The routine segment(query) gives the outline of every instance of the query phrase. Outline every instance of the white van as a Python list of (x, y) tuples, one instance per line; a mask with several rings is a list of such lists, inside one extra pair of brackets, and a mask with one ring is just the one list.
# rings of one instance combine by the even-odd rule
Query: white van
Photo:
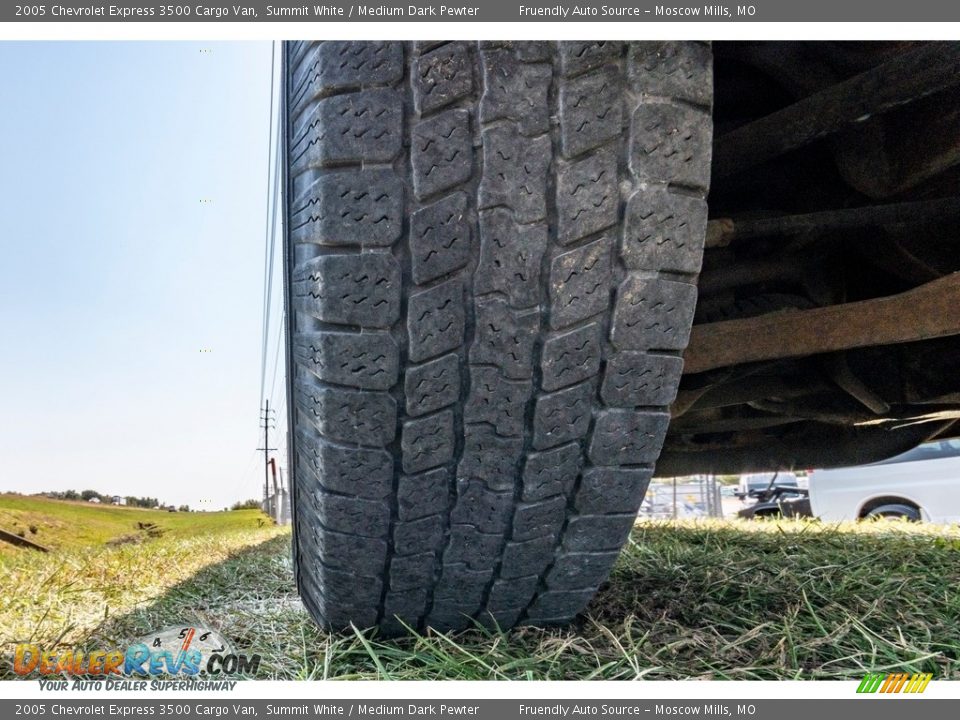
[(830, 470), (816, 470), (809, 476), (809, 494), (813, 516), (825, 521), (853, 520), (872, 517), (895, 517), (939, 523), (960, 523), (960, 438), (929, 443), (884, 461), (867, 465)]

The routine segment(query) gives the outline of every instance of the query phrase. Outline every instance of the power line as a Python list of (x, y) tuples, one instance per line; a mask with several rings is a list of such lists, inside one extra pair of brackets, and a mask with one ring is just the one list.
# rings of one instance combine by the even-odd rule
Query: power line
[[(269, 339), (271, 334), (271, 308), (273, 297), (273, 287), (280, 191), (282, 142), (281, 119), (275, 116), (276, 82), (276, 42), (271, 47), (269, 139), (267, 158), (267, 172), (266, 209), (264, 244), (265, 248), (264, 267), (262, 333), (260, 379), (261, 419), (263, 434), (263, 447), (257, 449), (263, 451), (264, 469), (263, 501), (265, 510), (273, 516), (282, 503), (277, 487), (271, 495), (269, 482), (271, 462), (276, 466), (276, 461), (270, 459), (270, 453), (278, 450), (270, 446), (269, 430), (277, 430), (275, 409), (271, 408), (279, 366), (280, 349), (283, 344), (283, 333), (285, 315), (281, 307), (277, 332), (276, 347), (269, 395), (265, 393), (268, 368)], [(285, 405), (285, 393), (282, 399)]]
[[(272, 302), (275, 252), (276, 242), (277, 210), (280, 180), (280, 135), (277, 131), (274, 153), (274, 180), (272, 197), (269, 254), (269, 266), (267, 272), (268, 281), (266, 307), (265, 312), (267, 319), (265, 327), (265, 342), (270, 326), (270, 307)], [(266, 360), (266, 345), (264, 346), (263, 371), (261, 395), (265, 386)]]
[(277, 336), (276, 352), (275, 354), (273, 370), (271, 386), (269, 397), (274, 400), (274, 393), (276, 385), (277, 374), (279, 365), (279, 357), (281, 348), (283, 345), (283, 332), (286, 319), (286, 314), (282, 312), (281, 316)]
[[(274, 151), (273, 137), (275, 133), (274, 123), (276, 42), (272, 41), (271, 47), (270, 87), (269, 104), (269, 139), (267, 159), (266, 211), (264, 233), (265, 248), (264, 265), (262, 335), (261, 367), (260, 380), (260, 402), (264, 400), (269, 326), (269, 313), (272, 290), (272, 281), (274, 238), (276, 209), (275, 204), (279, 173), (279, 157)], [(279, 137), (279, 123), (277, 123), (277, 137)]]

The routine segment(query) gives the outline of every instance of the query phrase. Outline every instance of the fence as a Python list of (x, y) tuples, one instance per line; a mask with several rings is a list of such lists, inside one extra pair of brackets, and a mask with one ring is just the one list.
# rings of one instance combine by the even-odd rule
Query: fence
[(714, 475), (704, 475), (670, 479), (665, 481), (655, 481), (650, 484), (640, 510), (640, 516), (654, 518), (713, 517), (723, 517), (720, 486)]

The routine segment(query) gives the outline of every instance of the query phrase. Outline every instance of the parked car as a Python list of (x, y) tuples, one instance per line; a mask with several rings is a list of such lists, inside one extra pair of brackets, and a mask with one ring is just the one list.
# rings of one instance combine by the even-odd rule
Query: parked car
[(752, 500), (753, 502), (740, 510), (737, 514), (740, 518), (751, 519), (769, 517), (787, 517), (810, 516), (811, 512), (806, 486), (806, 478), (800, 479), (792, 472), (746, 474), (741, 476), (737, 495), (742, 501)]
[(884, 461), (860, 466), (829, 470), (815, 470), (809, 478), (809, 491), (812, 513), (826, 522), (881, 517), (895, 517), (939, 523), (959, 523), (960, 517), (960, 439), (951, 439), (925, 444)]
[(760, 491), (757, 496), (756, 502), (743, 508), (737, 513), (738, 517), (746, 519), (769, 518), (780, 518), (811, 517), (812, 513), (807, 490), (791, 487), (774, 486), (769, 490)]
[(799, 482), (796, 474), (792, 472), (782, 472), (774, 473), (754, 473), (741, 475), (737, 495), (742, 500), (751, 497), (757, 497), (757, 493), (765, 491), (774, 487), (799, 487)]

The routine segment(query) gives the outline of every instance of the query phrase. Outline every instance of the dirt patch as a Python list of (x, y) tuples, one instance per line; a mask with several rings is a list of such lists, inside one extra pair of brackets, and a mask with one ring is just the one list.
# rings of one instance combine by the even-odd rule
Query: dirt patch
[(136, 533), (124, 535), (108, 540), (105, 544), (110, 547), (131, 544), (137, 544), (147, 540), (162, 537), (167, 531), (155, 523), (149, 522), (136, 522)]

